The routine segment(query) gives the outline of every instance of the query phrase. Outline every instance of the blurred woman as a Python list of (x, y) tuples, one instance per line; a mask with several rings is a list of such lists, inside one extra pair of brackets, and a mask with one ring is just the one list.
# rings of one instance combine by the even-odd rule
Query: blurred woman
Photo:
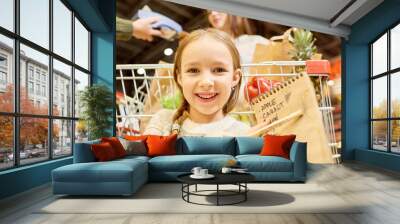
[(226, 13), (215, 11), (209, 11), (208, 16), (208, 20), (211, 27), (221, 30), (229, 34), (233, 39), (234, 37), (235, 44), (239, 51), (241, 59), (241, 63), (251, 63), (253, 59), (254, 51), (257, 44), (263, 44), (265, 45), (269, 43), (269, 40), (259, 35), (256, 35), (256, 25), (249, 19), (237, 16), (230, 15)]

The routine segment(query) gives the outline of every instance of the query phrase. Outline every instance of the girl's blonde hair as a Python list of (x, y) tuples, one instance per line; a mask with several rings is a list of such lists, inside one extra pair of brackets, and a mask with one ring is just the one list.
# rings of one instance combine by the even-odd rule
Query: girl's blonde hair
[[(222, 31), (212, 28), (206, 29), (199, 29), (194, 31), (189, 34), (183, 39), (180, 42), (175, 55), (174, 65), (173, 72), (174, 79), (179, 89), (183, 92), (182, 87), (178, 82), (178, 76), (181, 72), (181, 68), (182, 54), (187, 45), (203, 37), (210, 37), (216, 40), (221, 42), (226, 45), (231, 54), (233, 62), (233, 72), (241, 68), (240, 61), (240, 56), (238, 51), (234, 43), (232, 38), (226, 33)], [(174, 115), (173, 120), (173, 132), (179, 132), (179, 129), (184, 120), (188, 117), (189, 104), (186, 100), (182, 93), (182, 103)], [(230, 112), (235, 106), (239, 96), (240, 87), (241, 83), (241, 71), (240, 73), (240, 78), (238, 83), (233, 89), (231, 93), (230, 97), (225, 105), (224, 104), (223, 111), (224, 115)]]

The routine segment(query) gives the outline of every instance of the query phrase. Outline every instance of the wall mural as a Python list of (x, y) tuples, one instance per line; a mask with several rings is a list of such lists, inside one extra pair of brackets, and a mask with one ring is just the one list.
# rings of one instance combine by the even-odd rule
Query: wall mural
[(117, 0), (117, 68), (116, 72), (117, 92), (117, 128), (119, 136), (147, 135), (210, 136), (235, 136), (296, 135), (296, 140), (308, 143), (308, 161), (314, 163), (331, 163), (340, 162), (340, 127), (341, 79), (340, 38), (307, 30), (259, 21), (219, 12), (191, 7), (163, 1), (137, 1)]

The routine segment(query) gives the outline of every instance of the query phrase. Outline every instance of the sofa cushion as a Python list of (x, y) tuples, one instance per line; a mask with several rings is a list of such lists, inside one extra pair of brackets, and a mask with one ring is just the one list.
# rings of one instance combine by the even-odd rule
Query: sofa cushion
[(272, 156), (249, 155), (239, 155), (235, 157), (238, 161), (241, 168), (247, 168), (249, 172), (292, 172), (293, 170), (293, 165), (292, 161), (289, 160), (282, 157)]
[(192, 167), (202, 167), (208, 169), (212, 172), (216, 172), (220, 170), (227, 162), (227, 161), (231, 159), (236, 159), (230, 155), (221, 155), (209, 154), (207, 155), (184, 155), (164, 156), (154, 157), (149, 160), (149, 170), (153, 172), (156, 171), (171, 172), (169, 171), (180, 172), (191, 172)]
[(148, 159), (149, 161), (150, 157), (145, 156), (129, 155), (131, 156), (126, 156), (126, 157), (114, 160), (111, 162), (120, 162), (133, 163), (137, 163), (133, 161), (137, 161), (148, 162)]
[(148, 135), (144, 135), (134, 136), (126, 135), (125, 134), (124, 139), (132, 141), (136, 141), (138, 140), (145, 141), (147, 139)]
[(155, 156), (171, 155), (175, 155), (176, 153), (176, 144), (177, 134), (172, 134), (174, 135), (164, 136), (148, 136), (147, 141), (146, 139), (148, 150), (148, 156), (154, 157)]
[(94, 162), (96, 161), (96, 159), (92, 151), (91, 150), (91, 145), (94, 144), (98, 144), (101, 142), (98, 138), (98, 140), (96, 140), (84, 142), (75, 143), (74, 151), (73, 156), (73, 162), (75, 163)]
[(119, 138), (115, 137), (104, 137), (100, 139), (102, 140), (100, 141), (109, 143), (112, 147), (114, 151), (117, 158), (121, 158), (126, 156), (126, 152), (123, 146), (119, 140)]
[(113, 150), (113, 146), (108, 142), (104, 142), (97, 144), (93, 144), (91, 145), (91, 149), (96, 159), (96, 161), (100, 161), (100, 162), (113, 160), (118, 158), (114, 149)]
[(132, 155), (138, 155), (143, 156), (147, 155), (147, 150), (145, 141), (141, 140), (135, 140), (137, 141), (122, 139), (124, 138), (119, 138), (119, 139), (125, 150), (127, 156)]
[(260, 155), (265, 156), (278, 156), (283, 157), (287, 159), (290, 159), (289, 155), (290, 153), (290, 149), (294, 141), (295, 141), (296, 135), (283, 135), (279, 136), (275, 135), (268, 135), (268, 134), (264, 136), (264, 144), (262, 149), (260, 153)]
[(131, 159), (130, 161), (124, 160), (117, 160), (105, 162), (79, 163), (67, 165), (53, 170), (53, 181), (64, 182), (128, 182), (132, 181), (132, 177), (134, 172), (142, 172), (147, 169), (143, 168), (148, 165), (145, 162), (138, 159)]
[(177, 142), (177, 154), (189, 155), (210, 154), (216, 154), (235, 155), (235, 137), (204, 137), (184, 136), (186, 137), (179, 138)]
[(259, 137), (236, 137), (236, 155), (251, 154), (259, 154), (263, 146), (263, 138)]

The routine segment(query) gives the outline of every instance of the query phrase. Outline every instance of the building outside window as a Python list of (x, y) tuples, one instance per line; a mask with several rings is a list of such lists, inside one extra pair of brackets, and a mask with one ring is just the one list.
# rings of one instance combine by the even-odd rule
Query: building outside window
[(34, 85), (32, 81), (29, 81), (28, 84), (28, 93), (31, 94), (29, 95), (34, 94)]
[(0, 67), (6, 67), (7, 65), (7, 59), (6, 55), (0, 54)]
[(46, 97), (46, 86), (42, 85), (42, 96)]
[(28, 75), (29, 73), (29, 79), (32, 80), (34, 79), (34, 71), (33, 73), (34, 70), (32, 66), (29, 66)]
[(36, 84), (36, 95), (39, 96), (40, 94), (40, 84)]
[(46, 74), (44, 73), (43, 72), (41, 76), (42, 78), (42, 83), (46, 83)]
[(7, 56), (3, 54), (0, 54), (0, 91), (5, 91), (7, 86)]
[(39, 83), (40, 79), (40, 71), (37, 67), (36, 72), (36, 79)]
[(4, 91), (6, 90), (7, 82), (7, 74), (3, 71), (0, 70), (0, 91)]
[(371, 149), (376, 150), (394, 153), (400, 153), (400, 92), (398, 88), (400, 85), (400, 24), (395, 25), (397, 26), (392, 27), (370, 44), (371, 66), (370, 72), (371, 92), (371, 114), (370, 118), (371, 130)]
[[(11, 16), (21, 16), (14, 19), (19, 21), (15, 30), (20, 32), (0, 30), (0, 88), (3, 84), (15, 87), (13, 81), (14, 77), (13, 70), (14, 66), (20, 68), (17, 77), (19, 81), (19, 88), (11, 88), (8, 92), (0, 90), (0, 98), (12, 99), (7, 101), (0, 101), (0, 122), (4, 131), (0, 133), (0, 151), (2, 155), (0, 162), (0, 170), (8, 169), (28, 164), (36, 163), (60, 157), (72, 155), (74, 141), (87, 139), (85, 126), (78, 126), (79, 113), (75, 113), (71, 105), (79, 101), (78, 93), (83, 87), (90, 85), (89, 81), (82, 83), (81, 80), (90, 80), (90, 33), (86, 26), (76, 17), (74, 12), (61, 0), (51, 0), (51, 5), (49, 0), (36, 0), (34, 1), (19, 1), (19, 12)], [(13, 99), (16, 89), (20, 90), (19, 98)], [(11, 60), (14, 56), (14, 51), (20, 60), (15, 62)], [(67, 86), (80, 85), (75, 91)], [(21, 109), (18, 113), (14, 111), (14, 105)], [(17, 125), (18, 133), (14, 135), (14, 125)], [(31, 132), (39, 133), (32, 138)], [(49, 78), (54, 78), (51, 87)], [(16, 43), (18, 46), (19, 52), (15, 51)], [(62, 103), (57, 99), (61, 96)], [(74, 62), (71, 55), (75, 55)], [(76, 73), (80, 74), (74, 79)], [(13, 36), (8, 32), (14, 32)], [(58, 55), (57, 59), (52, 55)], [(52, 99), (54, 105), (50, 105)], [(49, 24), (53, 25), (50, 30)], [(50, 42), (54, 43), (52, 48)], [(51, 75), (49, 71), (54, 71)]]

